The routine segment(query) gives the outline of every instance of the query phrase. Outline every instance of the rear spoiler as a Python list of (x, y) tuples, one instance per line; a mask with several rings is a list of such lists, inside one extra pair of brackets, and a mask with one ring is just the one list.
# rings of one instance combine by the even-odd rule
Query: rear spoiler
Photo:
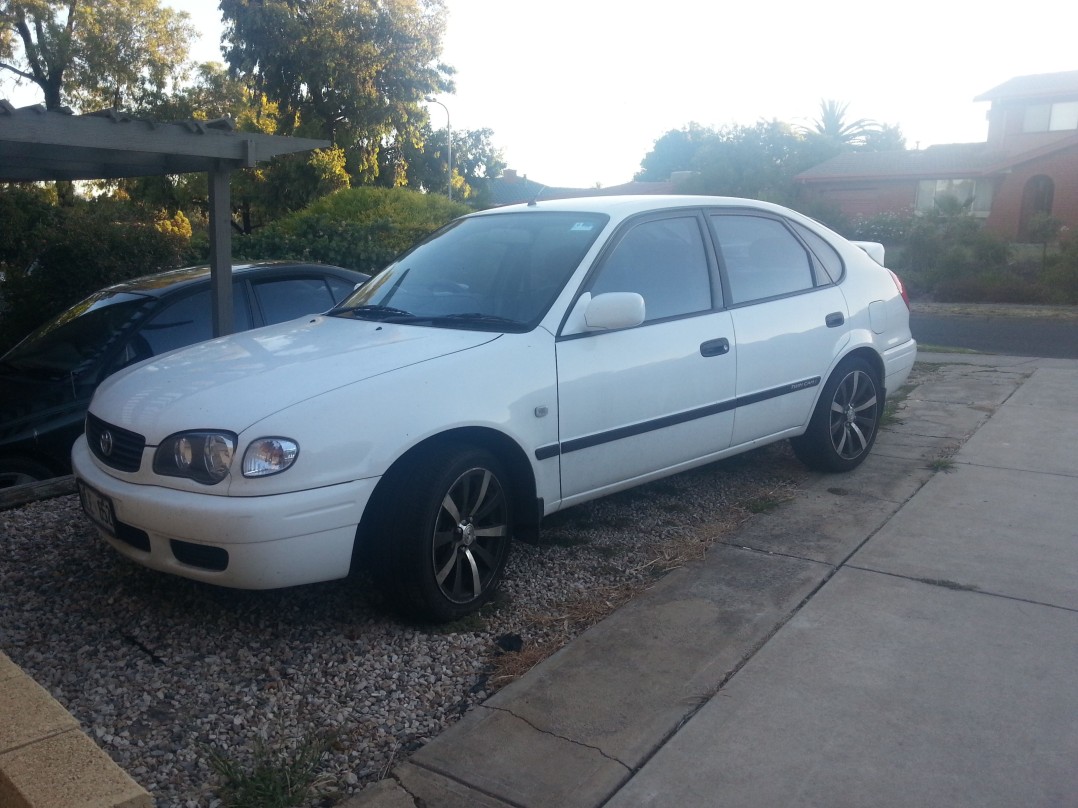
[(884, 259), (885, 253), (885, 249), (883, 244), (877, 242), (861, 241), (850, 242), (865, 251), (872, 259), (882, 266), (885, 266)]

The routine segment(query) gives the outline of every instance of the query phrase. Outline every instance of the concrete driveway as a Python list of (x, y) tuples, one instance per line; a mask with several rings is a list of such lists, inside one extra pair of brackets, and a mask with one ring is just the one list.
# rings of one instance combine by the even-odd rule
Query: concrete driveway
[(475, 710), (346, 805), (359, 806), (581, 806), (903, 806), (1078, 806), (1078, 361), (928, 354), (921, 359), (937, 368), (909, 397), (863, 467), (846, 476), (813, 476), (797, 499), (756, 518), (712, 548), (704, 562), (680, 569)]

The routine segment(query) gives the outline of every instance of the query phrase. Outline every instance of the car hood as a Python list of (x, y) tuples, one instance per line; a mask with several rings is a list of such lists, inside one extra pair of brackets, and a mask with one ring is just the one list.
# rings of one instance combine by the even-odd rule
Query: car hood
[(231, 335), (170, 352), (110, 377), (97, 389), (90, 412), (109, 422), (144, 435), (151, 445), (175, 432), (191, 429), (227, 429), (238, 433), (271, 414), (320, 394), (398, 369), (471, 348), (498, 338), (498, 333), (424, 327), (318, 316)]

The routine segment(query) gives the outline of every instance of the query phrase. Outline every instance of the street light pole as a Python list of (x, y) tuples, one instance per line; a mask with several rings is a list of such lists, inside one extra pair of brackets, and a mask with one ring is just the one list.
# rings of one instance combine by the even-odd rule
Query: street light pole
[(450, 121), (450, 116), (448, 108), (445, 104), (432, 97), (427, 96), (425, 100), (429, 103), (439, 104), (445, 110), (447, 118), (447, 168), (448, 172), (447, 193), (448, 199), (452, 201), (452, 173), (453, 169), (452, 156), (452, 133)]

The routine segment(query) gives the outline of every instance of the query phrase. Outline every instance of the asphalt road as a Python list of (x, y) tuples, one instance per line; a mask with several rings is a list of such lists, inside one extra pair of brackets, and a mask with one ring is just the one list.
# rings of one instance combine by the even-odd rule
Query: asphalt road
[(1049, 317), (962, 313), (952, 314), (934, 312), (928, 313), (913, 311), (910, 320), (912, 333), (920, 344), (944, 348), (959, 348), (994, 354), (1056, 358), (1078, 358), (1078, 319), (1071, 317)]

